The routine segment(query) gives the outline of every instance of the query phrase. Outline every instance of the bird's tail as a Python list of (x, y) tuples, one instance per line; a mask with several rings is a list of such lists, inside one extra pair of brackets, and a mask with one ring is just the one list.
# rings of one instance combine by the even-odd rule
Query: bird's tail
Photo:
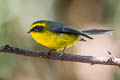
[(93, 35), (106, 34), (110, 34), (111, 35), (114, 31), (115, 33), (115, 30), (111, 30), (99, 29), (91, 29), (89, 30), (80, 30), (81, 33), (88, 35)]

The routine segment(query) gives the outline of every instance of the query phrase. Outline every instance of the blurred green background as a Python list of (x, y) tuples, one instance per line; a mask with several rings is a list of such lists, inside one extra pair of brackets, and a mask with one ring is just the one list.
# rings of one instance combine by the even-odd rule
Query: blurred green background
[[(119, 29), (120, 23), (120, 0), (0, 0), (0, 45), (4, 45), (7, 44), (13, 46), (27, 49), (48, 51), (48, 49), (36, 43), (32, 38), (30, 34), (27, 34), (28, 29), (29, 31), (29, 27), (34, 21), (46, 19), (47, 20), (57, 21), (81, 29), (98, 28), (113, 29), (117, 31), (116, 33), (111, 36), (101, 35), (103, 36), (92, 36), (96, 39), (92, 41), (90, 40), (89, 39), (87, 43), (79, 42), (79, 44), (75, 45), (71, 48), (67, 50), (68, 53), (72, 53), (79, 54), (83, 53), (85, 55), (90, 52), (89, 57), (90, 55), (99, 56), (108, 56), (107, 52), (108, 50), (112, 51), (115, 56), (120, 56), (119, 53), (119, 35), (118, 35), (120, 31)], [(119, 68), (111, 66), (96, 65), (92, 66), (89, 64), (85, 64), (69, 62), (54, 61), (52, 60), (41, 59), (30, 57), (8, 54), (1, 53), (0, 56), (0, 80), (99, 80), (99, 78), (103, 80), (120, 80), (120, 72)], [(97, 53), (101, 51), (105, 51), (98, 54)]]

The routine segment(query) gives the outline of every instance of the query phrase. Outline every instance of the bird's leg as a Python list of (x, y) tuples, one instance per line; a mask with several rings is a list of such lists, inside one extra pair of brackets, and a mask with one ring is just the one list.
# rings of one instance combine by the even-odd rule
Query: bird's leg
[(65, 46), (61, 54), (60, 53), (61, 62), (62, 60), (63, 55), (64, 57), (64, 52), (66, 48)]
[(55, 50), (56, 49), (50, 49), (47, 53), (46, 51), (45, 58), (48, 58), (48, 54)]

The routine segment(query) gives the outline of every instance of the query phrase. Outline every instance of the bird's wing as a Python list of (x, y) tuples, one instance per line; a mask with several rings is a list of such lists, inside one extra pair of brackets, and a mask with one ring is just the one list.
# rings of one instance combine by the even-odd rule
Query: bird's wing
[(72, 27), (66, 26), (62, 24), (57, 24), (59, 25), (56, 25), (49, 27), (49, 31), (50, 30), (53, 32), (60, 33), (71, 34), (80, 35), (86, 37), (90, 39), (94, 39), (93, 38), (89, 36), (78, 30)]

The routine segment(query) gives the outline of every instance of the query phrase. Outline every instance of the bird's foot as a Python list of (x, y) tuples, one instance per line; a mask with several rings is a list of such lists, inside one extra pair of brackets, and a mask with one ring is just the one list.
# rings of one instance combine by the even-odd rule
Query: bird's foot
[(49, 51), (45, 53), (45, 57), (47, 60), (49, 53), (50, 53), (56, 49), (53, 49), (49, 50)]
[(64, 53), (61, 53), (60, 56), (60, 60), (63, 61), (64, 55)]
[(65, 46), (61, 54), (60, 55), (60, 60), (62, 61), (64, 57), (65, 52), (64, 54), (64, 52), (66, 48)]

